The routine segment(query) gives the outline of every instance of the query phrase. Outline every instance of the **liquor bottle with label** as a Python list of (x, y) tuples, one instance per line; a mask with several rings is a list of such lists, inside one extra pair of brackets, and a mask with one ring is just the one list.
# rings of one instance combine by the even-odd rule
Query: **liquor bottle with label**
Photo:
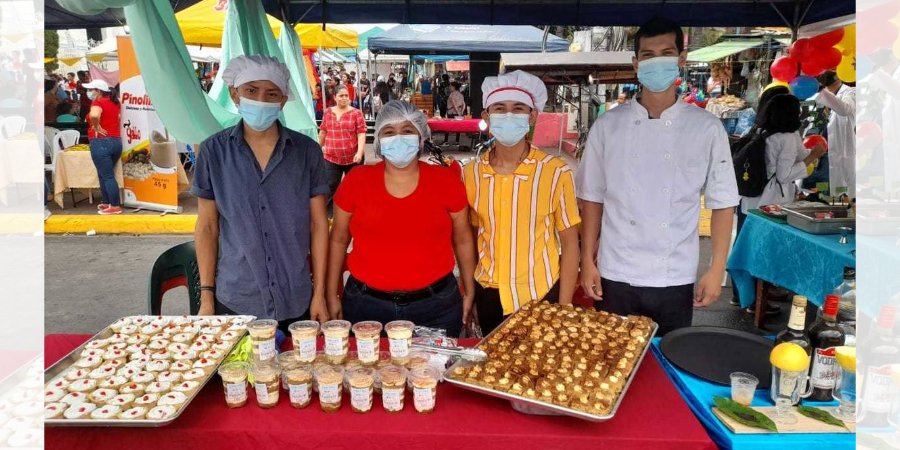
[(876, 320), (872, 335), (864, 343), (863, 348), (867, 349), (868, 358), (863, 363), (865, 367), (863, 372), (865, 377), (862, 383), (862, 399), (859, 423), (865, 427), (879, 428), (889, 426), (894, 390), (894, 382), (892, 376), (892, 366), (900, 356), (900, 349), (895, 339), (893, 330), (895, 322), (896, 310), (894, 305), (883, 305)]
[(810, 355), (812, 351), (812, 347), (809, 339), (805, 333), (806, 309), (808, 300), (806, 296), (794, 295), (792, 302), (792, 307), (788, 324), (788, 328), (780, 332), (776, 337), (775, 345), (789, 341), (798, 344)]
[(843, 274), (843, 282), (835, 288), (834, 294), (840, 297), (839, 303), (838, 322), (844, 330), (846, 334), (846, 340), (845, 345), (851, 346), (855, 346), (856, 338), (856, 275), (855, 268), (851, 267), (845, 267)]
[(821, 401), (833, 401), (832, 393), (838, 374), (835, 357), (835, 347), (843, 345), (845, 341), (845, 334), (842, 328), (837, 324), (837, 316), (839, 304), (839, 296), (831, 294), (827, 296), (822, 311), (822, 317), (811, 326), (809, 332), (809, 338), (813, 349), (810, 379), (813, 389), (810, 400)]

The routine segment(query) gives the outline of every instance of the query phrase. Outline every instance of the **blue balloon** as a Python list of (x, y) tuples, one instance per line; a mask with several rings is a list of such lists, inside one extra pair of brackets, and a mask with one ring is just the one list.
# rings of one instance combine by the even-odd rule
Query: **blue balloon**
[(791, 91), (795, 96), (801, 100), (805, 100), (811, 97), (817, 93), (819, 88), (819, 83), (815, 78), (807, 76), (802, 76), (794, 79), (789, 84)]

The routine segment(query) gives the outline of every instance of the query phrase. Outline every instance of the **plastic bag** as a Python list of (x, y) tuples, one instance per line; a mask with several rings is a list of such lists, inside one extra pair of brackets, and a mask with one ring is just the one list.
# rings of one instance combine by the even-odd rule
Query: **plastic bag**
[(733, 134), (741, 136), (745, 135), (754, 125), (756, 116), (756, 112), (751, 108), (747, 108), (740, 111), (736, 123), (734, 127)]

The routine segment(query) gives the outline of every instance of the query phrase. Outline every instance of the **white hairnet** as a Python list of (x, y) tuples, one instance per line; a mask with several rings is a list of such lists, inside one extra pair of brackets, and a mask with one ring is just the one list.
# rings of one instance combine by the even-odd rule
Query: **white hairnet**
[(223, 80), (228, 86), (236, 88), (248, 82), (264, 80), (272, 82), (281, 89), (282, 93), (287, 96), (289, 100), (293, 99), (290, 88), (290, 74), (287, 66), (275, 58), (261, 55), (242, 55), (229, 61), (225, 70), (222, 75)]
[(377, 117), (374, 128), (374, 132), (375, 136), (374, 141), (376, 154), (380, 155), (380, 147), (379, 136), (380, 132), (383, 127), (408, 121), (416, 128), (419, 133), (420, 139), (420, 152), (423, 145), (424, 141), (431, 138), (431, 133), (426, 115), (413, 105), (407, 102), (399, 100), (392, 100), (385, 104), (382, 108)]

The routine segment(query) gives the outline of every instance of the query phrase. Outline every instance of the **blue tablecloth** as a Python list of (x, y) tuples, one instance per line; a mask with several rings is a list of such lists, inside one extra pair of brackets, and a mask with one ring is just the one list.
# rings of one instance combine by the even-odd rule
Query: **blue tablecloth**
[[(652, 341), (651, 349), (654, 355), (685, 401), (706, 429), (712, 439), (720, 448), (728, 450), (833, 450), (847, 450), (855, 448), (855, 433), (788, 434), (774, 435), (766, 434), (738, 435), (730, 431), (711, 411), (714, 396), (730, 397), (730, 387), (714, 384), (689, 374), (679, 369), (666, 360), (659, 347), (661, 338), (657, 338)], [(752, 406), (774, 406), (768, 390), (758, 389), (756, 392)], [(810, 403), (817, 406), (830, 404), (820, 403)]]
[(749, 307), (755, 300), (755, 284), (753, 278), (758, 278), (805, 296), (814, 304), (821, 306), (826, 295), (842, 282), (844, 266), (856, 267), (856, 258), (852, 252), (856, 247), (855, 235), (850, 235), (850, 244), (838, 244), (839, 235), (812, 235), (784, 223), (780, 223), (749, 213), (732, 250), (728, 262), (728, 270), (738, 290), (742, 307)]

